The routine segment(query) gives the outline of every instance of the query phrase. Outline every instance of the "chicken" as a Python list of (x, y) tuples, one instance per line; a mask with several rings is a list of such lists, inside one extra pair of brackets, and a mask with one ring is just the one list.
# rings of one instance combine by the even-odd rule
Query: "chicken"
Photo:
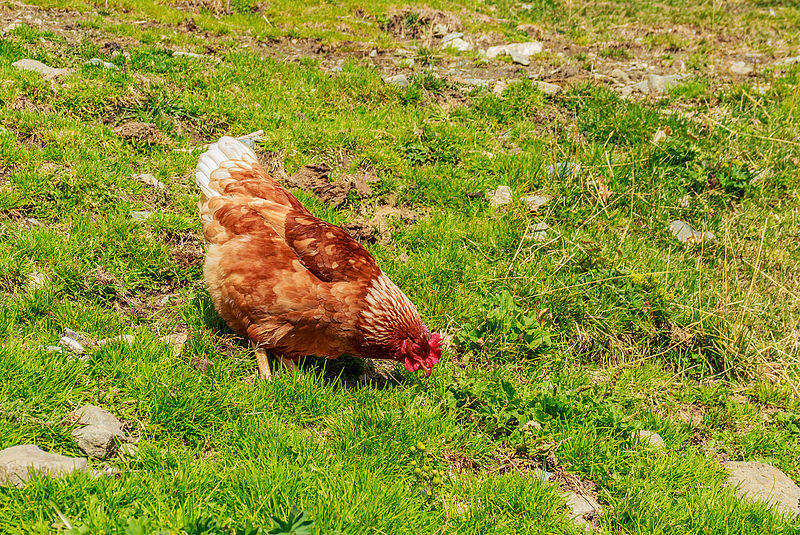
[(249, 339), (256, 349), (260, 376), (270, 376), (264, 351), (268, 351), (288, 366), (306, 354), (333, 359), (345, 354), (358, 357), (399, 361), (411, 372), (422, 370), (427, 376), (441, 356), (441, 335), (430, 331), (423, 323), (415, 306), (381, 269), (368, 251), (341, 228), (316, 218), (289, 192), (264, 171), (252, 150), (233, 138), (223, 137), (200, 157), (196, 172), (196, 182), (202, 193), (199, 210), (207, 246), (204, 278), (215, 308), (232, 330)]

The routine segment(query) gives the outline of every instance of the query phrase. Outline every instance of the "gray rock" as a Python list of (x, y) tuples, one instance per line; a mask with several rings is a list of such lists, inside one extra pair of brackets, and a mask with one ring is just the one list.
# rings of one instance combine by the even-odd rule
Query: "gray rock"
[(84, 345), (91, 345), (94, 341), (92, 339), (84, 335), (69, 328), (64, 327), (62, 331), (62, 337), (67, 337), (79, 342)]
[(86, 351), (84, 346), (79, 342), (67, 336), (62, 336), (60, 339), (60, 343), (61, 347), (68, 351), (79, 355), (83, 355)]
[(726, 466), (729, 473), (727, 483), (735, 488), (737, 496), (741, 499), (747, 498), (765, 502), (780, 512), (795, 518), (800, 514), (800, 488), (786, 475), (781, 471), (770, 465), (758, 462), (745, 462), (729, 461)]
[(530, 226), (530, 233), (527, 237), (531, 240), (539, 242), (543, 242), (548, 239), (548, 235), (547, 231), (551, 228), (547, 224), (547, 223), (541, 222)]
[(113, 70), (118, 68), (114, 63), (106, 62), (99, 58), (92, 58), (84, 63), (86, 64), (98, 66), (102, 66), (104, 69), (108, 69)]
[(62, 353), (63, 351), (61, 347), (59, 346), (47, 346), (44, 348), (47, 353)]
[(565, 499), (569, 512), (567, 516), (578, 524), (586, 526), (601, 513), (601, 507), (591, 496), (577, 493), (572, 491), (569, 491), (562, 494)]
[(264, 133), (264, 129), (260, 129), (249, 134), (243, 136), (237, 137), (237, 140), (252, 150), (256, 151), (256, 143), (260, 140)]
[(547, 196), (543, 195), (532, 195), (523, 197), (520, 200), (525, 203), (529, 211), (533, 212), (538, 210), (538, 208), (547, 203), (551, 199)]
[(398, 67), (403, 68), (412, 68), (415, 64), (415, 60), (412, 58), (406, 58), (399, 60), (397, 63)]
[(513, 194), (511, 188), (504, 185), (500, 185), (494, 190), (489, 192), (489, 200), (490, 204), (494, 207), (498, 207), (506, 205), (512, 202), (513, 198)]
[(30, 59), (22, 59), (11, 64), (18, 69), (34, 71), (41, 75), (46, 79), (50, 80), (54, 80), (71, 72), (71, 69), (66, 69), (52, 68), (41, 62)]
[(378, 50), (374, 49), (370, 51), (369, 56), (371, 58), (375, 58), (377, 55), (377, 51)]
[(650, 445), (654, 448), (660, 450), (665, 450), (666, 448), (663, 438), (657, 433), (652, 431), (646, 430), (640, 430), (632, 434), (633, 438)]
[(526, 65), (530, 65), (530, 56), (541, 53), (543, 49), (542, 43), (537, 41), (530, 41), (532, 42), (518, 43), (489, 47), (486, 51), (486, 58), (493, 59), (500, 55), (509, 55), (515, 63)]
[(343, 67), (340, 65), (336, 65), (329, 70), (332, 72), (341, 72), (343, 71)]
[(547, 471), (540, 468), (537, 468), (532, 471), (531, 476), (536, 479), (546, 482), (550, 480), (555, 474), (552, 472)]
[(402, 74), (396, 75), (384, 78), (384, 82), (389, 84), (393, 84), (402, 87), (408, 86), (408, 79), (406, 75)]
[(465, 78), (460, 81), (465, 84), (484, 88), (489, 86), (493, 82), (490, 80), (474, 78)]
[(577, 178), (580, 174), (581, 168), (581, 164), (576, 162), (558, 162), (555, 164), (547, 165), (544, 169), (546, 177), (549, 179), (560, 178)]
[(446, 35), (442, 38), (442, 45), (446, 44), (447, 43), (456, 39), (462, 38), (464, 36), (463, 32), (453, 32)]
[(675, 220), (670, 223), (670, 228), (672, 233), (680, 242), (690, 244), (699, 244), (706, 243), (712, 245), (717, 243), (717, 239), (714, 233), (711, 231), (700, 232), (695, 230), (686, 222), (679, 220)]
[(32, 272), (28, 274), (28, 289), (35, 290), (43, 288), (47, 285), (49, 281), (49, 277), (44, 274), (40, 272)]
[(647, 76), (647, 85), (649, 92), (660, 94), (665, 92), (670, 88), (678, 84), (682, 77), (683, 76), (677, 74), (664, 76), (652, 74)]
[(629, 75), (624, 71), (618, 68), (614, 68), (609, 74), (610, 77), (617, 79), (624, 83), (629, 83), (630, 79)]
[(743, 76), (751, 74), (754, 70), (752, 64), (742, 61), (735, 61), (730, 64), (729, 68), (730, 72), (734, 74)]
[(87, 459), (71, 457), (46, 452), (34, 445), (19, 445), (0, 450), (0, 485), (13, 485), (17, 487), (23, 487), (30, 478), (33, 473), (55, 477), (66, 475), (76, 471), (88, 472)]
[(503, 91), (508, 87), (508, 83), (504, 81), (499, 81), (494, 84), (494, 85), (492, 89), (493, 94), (494, 94), (499, 97), (502, 96)]
[(166, 186), (153, 175), (149, 173), (144, 173), (142, 174), (137, 174), (132, 176), (132, 178), (147, 185), (152, 186), (158, 189), (165, 190)]
[(152, 216), (153, 212), (149, 211), (131, 211), (130, 214), (131, 218), (135, 221), (140, 222), (146, 221), (150, 217)]
[(561, 86), (554, 84), (536, 80), (538, 81), (534, 81), (534, 85), (540, 90), (547, 95), (554, 96), (562, 92), (563, 90)]
[(451, 48), (460, 51), (469, 51), (473, 49), (473, 45), (466, 41), (460, 38), (456, 38), (442, 44), (442, 48)]
[(785, 58), (776, 62), (775, 64), (778, 65), (791, 65), (796, 63), (800, 63), (800, 56), (794, 56), (796, 57), (791, 57)]
[(33, 227), (42, 226), (42, 223), (38, 220), (34, 218), (25, 218), (25, 220), (29, 225)]
[(175, 51), (172, 55), (174, 57), (187, 57), (197, 59), (203, 58), (204, 56), (200, 54), (188, 52), (179, 51)]
[(75, 411), (79, 418), (77, 422), (84, 425), (73, 430), (71, 434), (76, 441), (81, 450), (91, 457), (99, 459), (103, 459), (113, 454), (118, 444), (124, 437), (121, 422), (109, 412), (94, 405), (87, 404)]

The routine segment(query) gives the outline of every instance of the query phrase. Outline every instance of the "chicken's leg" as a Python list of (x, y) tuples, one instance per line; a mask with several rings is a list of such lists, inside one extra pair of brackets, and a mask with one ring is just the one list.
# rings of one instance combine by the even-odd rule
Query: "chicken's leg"
[(298, 372), (299, 368), (294, 360), (286, 357), (278, 356), (278, 359), (285, 369), (293, 374)]
[(265, 349), (258, 348), (255, 350), (258, 367), (258, 377), (267, 380), (271, 380), (271, 376), (272, 378), (270, 367), (267, 358)]

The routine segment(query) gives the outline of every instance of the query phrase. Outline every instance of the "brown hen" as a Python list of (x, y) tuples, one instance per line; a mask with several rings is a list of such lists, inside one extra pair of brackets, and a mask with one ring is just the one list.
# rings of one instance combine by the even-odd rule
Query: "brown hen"
[(204, 278), (216, 309), (232, 330), (249, 339), (256, 348), (261, 376), (270, 374), (263, 350), (269, 351), (283, 361), (293, 362), (305, 355), (333, 358), (346, 354), (363, 358), (388, 359), (402, 362), (409, 371), (423, 370), (428, 375), (439, 359), (441, 338), (438, 333), (431, 333), (421, 320), (416, 307), (380, 268), (368, 251), (341, 228), (316, 218), (289, 192), (264, 171), (252, 150), (233, 138), (223, 137), (201, 156), (196, 171), (196, 182), (202, 192), (199, 208), (207, 248)]

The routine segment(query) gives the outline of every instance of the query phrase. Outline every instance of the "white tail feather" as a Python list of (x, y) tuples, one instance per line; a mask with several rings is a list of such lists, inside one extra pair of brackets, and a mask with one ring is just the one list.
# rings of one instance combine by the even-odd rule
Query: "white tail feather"
[(216, 143), (209, 146), (207, 151), (200, 156), (195, 172), (196, 183), (206, 197), (210, 198), (222, 195), (212, 187), (210, 183), (212, 176), (218, 169), (236, 166), (225, 162), (242, 162), (249, 166), (258, 160), (253, 151), (235, 138), (224, 136)]

